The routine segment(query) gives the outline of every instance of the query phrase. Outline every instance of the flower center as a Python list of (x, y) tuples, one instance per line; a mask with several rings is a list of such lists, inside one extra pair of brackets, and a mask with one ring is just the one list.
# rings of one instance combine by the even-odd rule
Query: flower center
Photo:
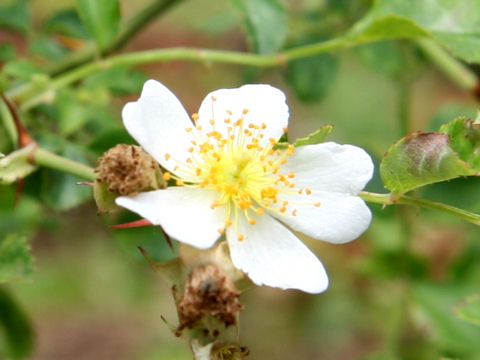
[[(218, 197), (211, 205), (212, 209), (225, 205), (226, 213), (225, 227), (238, 223), (238, 217), (242, 213), (253, 226), (256, 222), (252, 214), (263, 215), (266, 209), (277, 214), (296, 216), (297, 210), (290, 205), (288, 201), (281, 198), (281, 194), (311, 193), (310, 189), (300, 189), (293, 184), (294, 173), (283, 174), (281, 170), (282, 165), (286, 164), (288, 157), (292, 155), (294, 151), (293, 145), (288, 145), (285, 150), (276, 149), (277, 140), (273, 138), (265, 139), (267, 126), (264, 122), (260, 125), (251, 124), (245, 125), (245, 116), (249, 110), (244, 110), (241, 118), (233, 121), (228, 116), (220, 128), (213, 119), (209, 121), (208, 129), (203, 129), (201, 125), (185, 130), (193, 135), (192, 146), (188, 150), (192, 155), (183, 162), (179, 162), (175, 168), (188, 176), (188, 186), (214, 190), (218, 192)], [(177, 179), (177, 185), (184, 185), (183, 180)], [(193, 113), (192, 117), (194, 121), (198, 119), (198, 115)], [(170, 160), (170, 155), (166, 154), (165, 159)], [(243, 235), (239, 235), (239, 240), (243, 239)], [(227, 115), (231, 115), (231, 111), (227, 111)], [(224, 229), (218, 229), (223, 234)]]

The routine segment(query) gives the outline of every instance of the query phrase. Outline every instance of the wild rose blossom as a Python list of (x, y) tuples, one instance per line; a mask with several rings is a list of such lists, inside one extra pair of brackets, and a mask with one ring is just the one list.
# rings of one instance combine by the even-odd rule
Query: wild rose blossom
[(154, 224), (161, 225), (168, 234), (179, 241), (201, 248), (209, 248), (225, 233), (233, 264), (248, 275), (254, 283), (287, 289), (293, 288), (312, 293), (323, 292), (328, 286), (328, 278), (321, 261), (285, 226), (314, 238), (333, 243), (344, 243), (359, 237), (370, 224), (371, 212), (358, 194), (373, 175), (373, 165), (370, 157), (363, 149), (350, 145), (341, 145), (332, 142), (280, 149), (276, 145), (288, 125), (289, 112), (283, 92), (271, 86), (262, 84), (247, 85), (234, 89), (220, 89), (208, 94), (197, 113), (192, 115), (193, 122), (175, 95), (162, 84), (151, 79), (145, 83), (140, 100), (126, 104), (122, 114), (126, 128), (136, 141), (166, 169), (165, 179), (174, 178), (178, 186), (116, 198), (117, 204), (139, 214)]

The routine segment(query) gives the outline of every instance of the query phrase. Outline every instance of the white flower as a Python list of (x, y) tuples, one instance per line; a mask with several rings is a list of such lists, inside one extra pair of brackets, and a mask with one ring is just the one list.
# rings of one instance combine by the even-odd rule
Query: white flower
[(371, 221), (371, 213), (362, 199), (357, 196), (372, 176), (373, 166), (370, 156), (361, 148), (330, 142), (280, 150), (273, 148), (287, 127), (289, 114), (284, 94), (276, 88), (264, 84), (247, 85), (234, 89), (223, 89), (212, 92), (204, 99), (197, 114), (192, 115), (192, 121), (175, 95), (158, 81), (150, 80), (145, 83), (140, 99), (125, 106), (122, 115), (127, 130), (168, 172), (165, 176), (175, 178), (179, 186), (117, 198), (117, 204), (137, 213), (154, 224), (161, 225), (168, 234), (179, 241), (201, 248), (211, 247), (225, 232), (234, 265), (246, 273), (255, 284), (284, 288), (293, 288), (312, 293), (323, 292), (328, 286), (328, 278), (321, 262), (282, 222), (290, 228), (314, 238), (334, 243), (344, 243), (355, 239), (365, 231)]

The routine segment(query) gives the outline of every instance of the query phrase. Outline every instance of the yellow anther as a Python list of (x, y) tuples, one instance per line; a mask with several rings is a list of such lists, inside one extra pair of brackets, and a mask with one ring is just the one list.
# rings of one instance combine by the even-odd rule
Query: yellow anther
[(224, 228), (220, 228), (216, 230), (222, 235), (225, 233), (225, 229)]
[(191, 118), (195, 121), (199, 119), (199, 114), (197, 113), (193, 113), (191, 116)]
[(256, 224), (256, 220), (254, 219), (250, 219), (248, 220), (251, 225), (255, 225)]
[(193, 162), (191, 158), (188, 158), (187, 157), (186, 162), (191, 164)]
[(238, 241), (244, 241), (245, 237), (244, 234), (239, 234), (238, 237)]
[(176, 171), (180, 168), (179, 167), (178, 165), (174, 167), (174, 171)]
[(196, 175), (199, 176), (201, 175), (202, 171), (200, 168), (196, 168), (195, 171)]
[(225, 226), (228, 227), (232, 225), (234, 223), (230, 220), (226, 220), (225, 222)]
[(266, 129), (267, 127), (268, 126), (264, 123), (262, 123), (261, 126), (262, 129)]
[(215, 120), (214, 119), (210, 119), (209, 121), (210, 125), (213, 125), (211, 126), (215, 125)]
[(248, 109), (244, 109), (242, 112), (244, 115), (248, 113), (250, 111)]
[(215, 96), (211, 96), (211, 100), (214, 101), (218, 100), (217, 99)]
[(231, 116), (233, 113), (231, 110), (226, 110), (227, 113)]
[(194, 129), (190, 127), (191, 128), (186, 128), (185, 130), (187, 131), (185, 132), (190, 132)]
[(168, 153), (166, 153), (165, 156), (165, 160), (169, 160), (171, 157), (172, 156)]
[(202, 126), (200, 125), (196, 125), (196, 129), (199, 131), (203, 130), (202, 129)]
[(169, 172), (165, 172), (164, 174), (163, 172), (163, 178), (165, 181), (169, 181), (171, 178), (171, 174)]
[(259, 208), (254, 211), (258, 214), (256, 215), (262, 215), (266, 212), (265, 211), (263, 208)]
[(295, 178), (295, 173), (292, 172), (288, 174), (288, 177), (291, 178)]
[(310, 195), (312, 193), (311, 189), (307, 188), (306, 187), (305, 191), (307, 195)]
[(228, 118), (224, 120), (225, 125), (226, 124), (230, 124), (231, 120), (232, 119)]
[(184, 185), (184, 181), (180, 179), (177, 179), (176, 181), (176, 185), (178, 186), (182, 186)]
[(285, 213), (287, 209), (284, 205), (280, 210), (281, 213)]
[(269, 138), (270, 143), (273, 145), (275, 145), (277, 142), (278, 141), (274, 138)]
[(195, 148), (191, 147), (188, 149), (188, 152), (193, 153), (194, 149)]
[(243, 125), (243, 121), (244, 120), (240, 119), (236, 121), (236, 123), (235, 121), (233, 125), (236, 126), (241, 126)]
[(268, 188), (263, 188), (261, 191), (261, 198), (264, 199), (276, 199), (276, 197), (278, 193), (278, 189), (271, 187), (266, 187)]
[(289, 132), (288, 131), (288, 127), (287, 126), (283, 127), (284, 134), (285, 133)]
[(293, 215), (291, 216), (297, 216), (297, 209), (294, 209), (291, 214)]
[(321, 206), (321, 202), (316, 202), (318, 203), (314, 203), (315, 208), (316, 207), (320, 207)]

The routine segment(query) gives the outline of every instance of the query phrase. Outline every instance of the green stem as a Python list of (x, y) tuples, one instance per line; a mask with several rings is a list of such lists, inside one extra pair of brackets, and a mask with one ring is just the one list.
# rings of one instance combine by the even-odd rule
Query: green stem
[(282, 65), (291, 60), (345, 48), (355, 45), (348, 40), (341, 38), (290, 49), (278, 54), (264, 55), (240, 52), (179, 47), (175, 48), (149, 50), (118, 55), (95, 61), (76, 68), (51, 80), (44, 88), (39, 90), (37, 86), (30, 84), (12, 90), (7, 93), (9, 98), (22, 103), (20, 109), (24, 111), (40, 103), (54, 91), (70, 84), (74, 83), (95, 72), (117, 66), (131, 66), (156, 62), (165, 62), (175, 60), (181, 60), (203, 62), (215, 62), (263, 67), (270, 67)]
[(470, 222), (476, 225), (480, 225), (480, 215), (445, 204), (426, 199), (403, 195), (395, 196), (391, 193), (387, 194), (381, 194), (362, 191), (360, 195), (365, 201), (375, 203), (386, 205), (400, 204), (418, 206), (443, 212), (460, 218)]
[(74, 175), (89, 181), (95, 181), (96, 177), (94, 169), (88, 166), (50, 152), (44, 149), (40, 148), (36, 148), (33, 153), (33, 161), (38, 165)]
[[(135, 35), (149, 23), (153, 20), (160, 14), (168, 9), (173, 5), (181, 1), (182, 0), (155, 0), (130, 18), (120, 30), (117, 36), (110, 46), (107, 49), (103, 50), (101, 55), (105, 56), (122, 47)], [(78, 66), (87, 62), (94, 58), (98, 54), (98, 49), (93, 42), (83, 48), (73, 52), (68, 55), (60, 61), (55, 63), (51, 68), (47, 69), (47, 72), (51, 75), (56, 75), (74, 67)]]
[(478, 85), (478, 79), (474, 72), (469, 69), (468, 67), (451, 55), (439, 45), (432, 40), (424, 38), (416, 40), (416, 44), (429, 59), (453, 82), (465, 90), (473, 93)]

